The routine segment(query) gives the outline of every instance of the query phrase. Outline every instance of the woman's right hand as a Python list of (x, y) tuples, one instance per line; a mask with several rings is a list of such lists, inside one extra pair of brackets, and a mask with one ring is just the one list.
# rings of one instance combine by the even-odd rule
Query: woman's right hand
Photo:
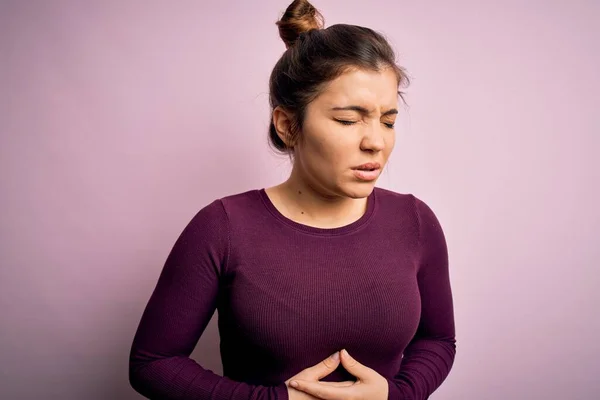
[[(297, 390), (290, 386), (290, 382), (296, 379), (319, 381), (321, 379), (331, 374), (339, 366), (340, 362), (339, 352), (336, 352), (331, 356), (315, 365), (304, 370), (285, 381), (288, 391), (289, 400), (320, 400), (320, 399), (301, 391)], [(339, 387), (352, 385), (356, 382), (350, 381), (344, 381), (342, 382), (320, 382), (323, 384)]]

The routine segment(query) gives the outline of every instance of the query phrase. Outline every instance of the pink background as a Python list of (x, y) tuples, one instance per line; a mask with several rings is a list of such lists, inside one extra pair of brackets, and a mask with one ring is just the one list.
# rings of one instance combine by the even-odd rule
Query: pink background
[[(289, 161), (272, 155), (267, 146), (268, 109), (267, 79), (283, 48), (274, 23), (289, 1), (30, 1), (0, 1), (0, 235), (0, 397), (4, 399), (138, 399), (127, 379), (127, 357), (134, 331), (166, 257), (178, 234), (196, 211), (216, 197), (274, 184), (287, 177)], [(600, 335), (599, 301), (600, 217), (599, 112), (600, 100), (599, 1), (372, 1), (314, 0), (329, 24), (341, 22), (370, 26), (387, 34), (413, 79), (398, 127), (398, 145), (379, 186), (416, 194), (432, 207), (444, 226), (450, 250), (459, 352), (450, 376), (432, 398), (437, 400), (464, 399), (591, 399), (600, 392)], [(201, 364), (220, 373), (217, 332), (213, 320), (193, 355)]]

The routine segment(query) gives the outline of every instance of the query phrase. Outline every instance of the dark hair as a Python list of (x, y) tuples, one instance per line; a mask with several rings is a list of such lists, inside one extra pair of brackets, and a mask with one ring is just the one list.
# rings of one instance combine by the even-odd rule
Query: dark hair
[[(354, 68), (378, 71), (392, 67), (398, 79), (398, 87), (409, 84), (403, 68), (396, 64), (395, 53), (385, 38), (380, 34), (366, 27), (344, 24), (337, 24), (324, 29), (324, 19), (317, 9), (306, 0), (294, 0), (277, 23), (280, 35), (287, 49), (276, 64), (271, 74), (269, 83), (271, 112), (271, 121), (269, 131), (270, 144), (277, 151), (283, 153), (292, 153), (294, 147), (288, 147), (278, 135), (272, 120), (272, 111), (278, 106), (293, 114), (293, 118), (291, 126), (292, 142), (296, 140), (301, 132), (306, 106), (318, 96), (324, 85), (348, 70)], [(399, 90), (398, 94), (402, 98), (403, 93)]]

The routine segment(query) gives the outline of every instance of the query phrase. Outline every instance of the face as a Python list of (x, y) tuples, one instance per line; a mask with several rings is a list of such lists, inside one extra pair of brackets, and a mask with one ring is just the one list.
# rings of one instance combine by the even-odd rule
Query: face
[(380, 71), (351, 70), (343, 74), (328, 84), (323, 92), (307, 107), (302, 131), (299, 141), (295, 146), (294, 161), (295, 172), (311, 187), (327, 196), (341, 196), (353, 198), (363, 198), (371, 193), (379, 176), (387, 162), (395, 143), (394, 125), (398, 112), (398, 87), (396, 75), (391, 68)]

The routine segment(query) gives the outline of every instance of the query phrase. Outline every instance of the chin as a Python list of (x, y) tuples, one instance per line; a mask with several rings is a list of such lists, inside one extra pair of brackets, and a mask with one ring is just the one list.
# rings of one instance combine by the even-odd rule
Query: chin
[(371, 182), (350, 183), (340, 187), (340, 191), (347, 197), (355, 199), (365, 198), (369, 196), (373, 191), (376, 184), (376, 180)]

